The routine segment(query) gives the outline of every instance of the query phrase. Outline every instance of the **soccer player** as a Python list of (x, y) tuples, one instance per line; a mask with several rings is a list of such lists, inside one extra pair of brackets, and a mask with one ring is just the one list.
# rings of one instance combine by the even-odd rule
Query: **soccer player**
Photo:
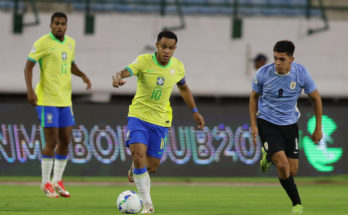
[(253, 60), (254, 64), (254, 68), (257, 70), (263, 66), (267, 63), (267, 57), (265, 55), (260, 53), (260, 54), (257, 55)]
[(129, 109), (127, 131), (127, 140), (126, 145), (130, 148), (133, 161), (132, 166), (128, 174), (128, 178), (130, 182), (134, 181), (144, 203), (144, 207), (142, 213), (149, 214), (155, 212), (150, 195), (150, 177), (148, 172), (152, 173), (156, 171), (160, 163), (165, 147), (167, 141), (168, 127), (170, 127), (172, 122), (172, 110), (169, 100), (174, 85), (178, 86), (181, 96), (192, 111), (194, 120), (202, 130), (205, 124), (203, 118), (198, 111), (193, 97), (185, 79), (185, 70), (182, 62), (172, 56), (176, 48), (177, 41), (177, 37), (172, 31), (163, 31), (158, 34), (156, 46), (158, 52), (138, 56), (135, 61), (128, 65), (125, 69), (113, 76), (113, 86), (117, 88), (127, 83), (122, 79), (132, 76), (137, 76), (137, 91)]
[(293, 213), (302, 213), (303, 208), (297, 188), (293, 178), (296, 174), (298, 169), (299, 150), (298, 145), (298, 129), (297, 122), (300, 114), (297, 108), (297, 102), (302, 90), (308, 95), (313, 104), (314, 113), (316, 118), (316, 126), (311, 138), (316, 144), (321, 140), (322, 136), (321, 117), (322, 119), (322, 104), (320, 95), (314, 82), (305, 67), (295, 62), (293, 57), (295, 46), (291, 41), (283, 40), (277, 42), (274, 46), (273, 50), (274, 58), (274, 63), (265, 66), (258, 71), (253, 81), (249, 104), (249, 109), (252, 135), (254, 144), (256, 144), (256, 138), (258, 134), (261, 137), (263, 157), (260, 163), (261, 169), (264, 171), (269, 168), (272, 162), (277, 167), (279, 180), (282, 186), (287, 193), (292, 202), (293, 207), (292, 209)]
[[(65, 34), (67, 27), (67, 17), (64, 13), (56, 12), (51, 16), (50, 33), (43, 36), (37, 40), (34, 44), (25, 66), (25, 77), (27, 89), (27, 98), (29, 103), (35, 106), (37, 111), (39, 120), (44, 130), (45, 140), (45, 146), (42, 152), (42, 159), (41, 163), (42, 175), (42, 180), (41, 189), (47, 197), (57, 198), (59, 195), (65, 197), (70, 197), (70, 193), (65, 188), (62, 182), (62, 176), (67, 162), (68, 152), (68, 145), (70, 141), (72, 131), (72, 127), (75, 123), (73, 114), (71, 96), (72, 91), (71, 82), (71, 73), (82, 78), (83, 82), (87, 84), (87, 89), (91, 89), (91, 83), (88, 77), (79, 69), (75, 63), (75, 40)], [(33, 68), (37, 61), (40, 66), (40, 80), (36, 87), (35, 93), (32, 86)], [(53, 165), (54, 165), (52, 184), (50, 178)]]

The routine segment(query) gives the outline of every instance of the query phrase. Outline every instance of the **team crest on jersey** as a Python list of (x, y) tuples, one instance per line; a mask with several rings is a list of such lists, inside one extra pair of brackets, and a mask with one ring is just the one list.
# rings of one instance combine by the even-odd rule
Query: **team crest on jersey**
[(52, 123), (53, 117), (54, 116), (50, 113), (49, 112), (46, 116), (47, 120), (47, 123)]
[(64, 52), (62, 54), (62, 59), (65, 60), (67, 59), (67, 54), (68, 53)]
[(173, 76), (175, 73), (175, 69), (171, 69), (170, 71)]
[(258, 82), (256, 76), (254, 79), (254, 83), (257, 84)]
[(157, 83), (156, 81), (157, 86), (163, 86), (164, 84), (165, 79), (162, 77), (157, 77)]
[(290, 89), (293, 89), (291, 90), (295, 89), (296, 85), (296, 82), (292, 81), (290, 84)]
[(34, 53), (36, 52), (36, 49), (33, 45), (32, 50), (31, 52)]

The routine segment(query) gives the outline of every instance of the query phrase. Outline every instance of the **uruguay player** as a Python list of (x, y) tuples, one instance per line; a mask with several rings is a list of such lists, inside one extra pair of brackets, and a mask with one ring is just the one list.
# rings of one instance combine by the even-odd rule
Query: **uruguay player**
[[(42, 160), (41, 164), (42, 172), (42, 181), (41, 190), (49, 197), (58, 197), (58, 194), (64, 197), (70, 197), (70, 193), (65, 188), (62, 182), (62, 176), (67, 162), (68, 150), (72, 131), (72, 127), (75, 123), (72, 109), (71, 92), (72, 94), (71, 81), (71, 73), (82, 78), (83, 82), (87, 83), (87, 89), (91, 89), (91, 83), (88, 77), (84, 73), (80, 71), (75, 63), (75, 39), (65, 35), (67, 27), (67, 17), (64, 13), (56, 12), (51, 16), (50, 33), (43, 36), (37, 40), (34, 44), (25, 66), (25, 77), (27, 88), (27, 96), (29, 103), (35, 106), (38, 113), (38, 117), (44, 130), (46, 144), (42, 152)], [(40, 65), (40, 80), (34, 92), (32, 85), (33, 68), (37, 61)], [(54, 167), (52, 183), (50, 179), (53, 163), (54, 161)]]
[(293, 178), (297, 174), (299, 154), (298, 141), (298, 129), (297, 122), (300, 116), (299, 110), (297, 108), (297, 102), (302, 90), (308, 95), (313, 104), (314, 113), (316, 118), (316, 126), (312, 136), (313, 141), (317, 144), (322, 137), (321, 123), (322, 113), (322, 104), (320, 95), (314, 82), (305, 67), (299, 64), (295, 63), (293, 55), (295, 47), (291, 41), (283, 40), (276, 43), (273, 48), (274, 56), (274, 63), (265, 66), (259, 69), (253, 81), (249, 104), (249, 109), (253, 141), (256, 145), (256, 136), (259, 135), (263, 146), (262, 151), (263, 157), (260, 163), (261, 169), (264, 171), (269, 168), (272, 161), (277, 168), (279, 180), (291, 200), (293, 205), (292, 209), (293, 213), (302, 213), (303, 208), (297, 188)]
[(177, 41), (177, 37), (173, 32), (167, 31), (161, 31), (158, 36), (156, 46), (158, 52), (138, 56), (135, 61), (130, 64), (125, 69), (113, 76), (113, 86), (117, 88), (127, 83), (122, 79), (132, 76), (137, 76), (137, 91), (129, 108), (126, 145), (130, 148), (132, 154), (133, 162), (132, 166), (128, 174), (129, 182), (134, 181), (141, 196), (144, 202), (144, 207), (142, 213), (153, 213), (154, 209), (150, 195), (150, 178), (148, 172), (155, 172), (159, 165), (166, 145), (168, 130), (172, 122), (172, 111), (169, 100), (174, 85), (178, 86), (181, 96), (192, 111), (194, 120), (202, 130), (205, 124), (203, 117), (199, 113), (190, 90), (185, 80), (185, 70), (182, 62), (172, 56), (176, 48)]

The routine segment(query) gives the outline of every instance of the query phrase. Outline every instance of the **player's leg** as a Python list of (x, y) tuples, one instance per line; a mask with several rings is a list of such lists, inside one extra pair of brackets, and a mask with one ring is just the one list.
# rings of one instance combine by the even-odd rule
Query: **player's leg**
[[(157, 158), (147, 155), (146, 164), (148, 172), (148, 173), (152, 173), (156, 172), (160, 164), (160, 160), (162, 159)], [(154, 213), (154, 208), (152, 202), (152, 201), (147, 203), (146, 204), (144, 200), (144, 206), (142, 212), (142, 214), (149, 214)], [(145, 183), (149, 196), (151, 197), (150, 192), (151, 194), (151, 179), (149, 174), (148, 174), (146, 178), (145, 179)]]
[[(151, 173), (152, 173), (156, 172), (160, 163), (160, 159), (155, 158), (150, 156), (147, 156), (146, 164), (148, 172)], [(128, 172), (128, 178), (129, 182), (134, 182), (134, 172), (133, 174), (134, 168), (134, 162), (132, 162), (131, 166)]]
[(148, 155), (147, 158), (147, 169), (149, 173), (153, 173), (156, 172), (160, 164), (161, 159), (153, 157)]
[[(147, 169), (149, 173), (153, 173), (157, 171), (158, 168), (166, 146), (168, 132), (168, 128), (152, 124), (146, 124), (149, 128), (149, 139), (147, 151)], [(152, 213), (154, 212), (154, 208), (152, 204), (147, 204), (145, 203), (143, 208), (142, 213)], [(151, 185), (151, 181), (150, 176), (146, 178), (146, 183), (147, 189), (150, 195)]]
[[(302, 213), (303, 209), (303, 208), (298, 191), (297, 186), (294, 180), (293, 179), (294, 183), (293, 187), (294, 193), (295, 197), (296, 195), (296, 200), (297, 201), (293, 202), (293, 207), (292, 212), (295, 213)], [(290, 174), (292, 177), (296, 176), (298, 170), (298, 166), (299, 160), (297, 159), (292, 158), (288, 158), (288, 160), (290, 167)]]
[(134, 182), (134, 164), (132, 161), (130, 169), (128, 171), (128, 181), (130, 182)]
[(301, 205), (301, 203), (296, 184), (294, 183), (294, 179), (292, 175), (290, 173), (290, 165), (287, 157), (284, 151), (280, 151), (272, 155), (272, 160), (278, 170), (278, 174), (279, 180), (284, 190), (285, 190), (292, 202), (293, 206), (300, 205)]
[(258, 119), (259, 134), (261, 138), (264, 147), (267, 152), (267, 156), (270, 156), (271, 160), (278, 170), (278, 174), (279, 180), (282, 186), (287, 193), (291, 200), (294, 205), (299, 204), (300, 200), (297, 190), (296, 183), (295, 185), (293, 177), (290, 173), (291, 167), (290, 169), (290, 164), (288, 159), (289, 155), (288, 150), (289, 152), (288, 144), (289, 146), (289, 137), (293, 136), (289, 135), (288, 126), (284, 127), (285, 126), (278, 126), (261, 119)]
[(270, 155), (274, 152), (270, 147), (269, 147), (267, 139), (269, 138), (270, 134), (275, 131), (272, 125), (268, 122), (262, 119), (258, 118), (257, 120), (257, 124), (262, 145), (261, 151), (262, 153), (262, 157), (260, 161), (260, 170), (264, 172), (269, 169), (272, 163)]
[(59, 141), (58, 138), (58, 129), (57, 112), (55, 107), (42, 106), (37, 106), (36, 109), (40, 123), (43, 128), (45, 137), (45, 146), (42, 152), (41, 168), (42, 178), (42, 182), (40, 188), (45, 194), (47, 197), (51, 197), (55, 198), (59, 196), (54, 190), (51, 184), (50, 180), (52, 169), (54, 152), (55, 148)]
[(271, 156), (274, 164), (277, 168), (278, 172), (278, 176), (280, 179), (284, 179), (289, 177), (290, 175), (290, 166), (288, 160), (284, 151), (279, 151), (275, 153)]
[(144, 207), (144, 211), (146, 207), (150, 211), (147, 213), (152, 213), (154, 212), (152, 200), (150, 195), (150, 191), (149, 186), (150, 177), (148, 173), (146, 163), (147, 165), (147, 160), (146, 155), (147, 147), (145, 144), (139, 143), (134, 143), (129, 145), (132, 155), (132, 156), (134, 167), (133, 174), (134, 172), (134, 181), (141, 197), (143, 201)]
[(56, 146), (58, 143), (58, 128), (51, 127), (53, 128), (44, 128), (45, 140), (45, 146), (42, 153), (41, 169), (42, 174), (42, 178), (41, 189), (45, 194), (48, 197), (52, 198), (56, 198), (59, 196), (58, 195), (54, 190), (50, 181), (53, 164), (54, 151)]
[(73, 113), (71, 107), (58, 107), (59, 113), (59, 142), (56, 149), (54, 165), (54, 172), (53, 177), (52, 184), (55, 189), (61, 196), (66, 197), (70, 197), (70, 193), (66, 190), (63, 184), (62, 179), (63, 174), (66, 167), (69, 150), (69, 145), (71, 141), (72, 127), (75, 123)]
[(293, 205), (293, 210), (292, 208), (293, 213), (302, 213), (303, 209), (303, 208), (299, 194), (298, 190), (293, 177), (297, 174), (299, 162), (299, 157), (298, 136), (298, 128), (297, 124), (295, 124), (284, 127), (284, 133), (287, 140), (286, 149), (286, 154), (290, 168), (290, 176), (292, 179), (292, 190), (291, 190), (294, 200), (292, 201)]
[(268, 158), (268, 155), (263, 145), (261, 149), (262, 155), (262, 159), (260, 161), (260, 167), (261, 171), (265, 172), (266, 171), (269, 169), (272, 163)]
[(288, 161), (290, 166), (290, 173), (293, 177), (297, 175), (299, 162), (299, 159), (289, 158), (288, 157)]
[[(146, 130), (143, 126), (143, 124), (141, 120), (137, 118), (133, 117), (128, 117), (127, 122), (128, 120), (127, 127), (127, 135), (126, 140), (127, 138), (126, 145), (128, 147), (130, 147), (131, 144), (138, 143), (147, 143), (147, 139), (148, 139)], [(128, 181), (130, 182), (134, 182), (134, 161), (132, 161), (130, 169), (128, 171)]]
[(147, 181), (149, 180), (149, 176), (146, 165), (147, 161), (146, 154), (149, 136), (148, 128), (146, 123), (138, 118), (132, 117), (128, 117), (127, 132), (127, 139), (126, 146), (129, 147), (132, 155), (132, 160), (134, 181), (141, 197), (143, 201), (144, 205), (152, 205), (152, 201), (150, 196), (150, 192), (147, 185)]
[(52, 186), (54, 187), (58, 194), (64, 197), (70, 197), (70, 193), (65, 189), (62, 178), (67, 162), (69, 148), (70, 139), (71, 141), (72, 126), (68, 126), (70, 127), (59, 128), (59, 140), (60, 140), (56, 150), (55, 156), (54, 167), (54, 172), (52, 182)]

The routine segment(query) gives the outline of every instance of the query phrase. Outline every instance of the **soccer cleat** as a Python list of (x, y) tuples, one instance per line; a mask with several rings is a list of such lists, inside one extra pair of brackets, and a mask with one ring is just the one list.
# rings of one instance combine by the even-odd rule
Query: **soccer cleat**
[(59, 196), (55, 191), (52, 186), (50, 182), (45, 183), (47, 184), (42, 184), (40, 187), (40, 189), (44, 192), (47, 197), (52, 198), (58, 198)]
[(154, 213), (154, 209), (153, 205), (147, 204), (146, 203), (143, 207), (142, 212), (141, 210), (141, 214), (150, 214)]
[(300, 204), (296, 204), (298, 205), (293, 206), (292, 211), (292, 213), (297, 214), (302, 214), (303, 210), (303, 206)]
[(128, 171), (128, 178), (129, 182), (134, 182), (134, 175), (133, 171), (134, 169), (133, 162), (129, 170)]
[(267, 160), (267, 153), (262, 146), (262, 158), (260, 162), (260, 167), (263, 172), (266, 172), (264, 171), (268, 170), (272, 163)]
[(66, 190), (62, 182), (63, 181), (58, 181), (60, 182), (54, 183), (52, 185), (53, 187), (60, 196), (68, 198), (70, 197), (70, 193)]

